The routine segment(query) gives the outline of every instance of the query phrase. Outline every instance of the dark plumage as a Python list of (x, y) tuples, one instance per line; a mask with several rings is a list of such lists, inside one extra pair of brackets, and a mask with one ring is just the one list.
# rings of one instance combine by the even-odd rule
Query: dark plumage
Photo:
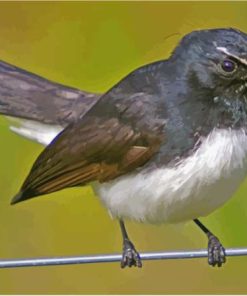
[(88, 110), (98, 99), (100, 95), (90, 93), (56, 83), (50, 81), (39, 76), (6, 63), (0, 60), (0, 114), (31, 120), (48, 124), (60, 125), (64, 127), (78, 118)]

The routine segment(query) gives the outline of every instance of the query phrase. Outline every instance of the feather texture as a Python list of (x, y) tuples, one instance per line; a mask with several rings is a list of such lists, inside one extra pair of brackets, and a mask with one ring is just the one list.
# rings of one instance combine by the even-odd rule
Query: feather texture
[(169, 223), (190, 220), (207, 215), (222, 205), (231, 198), (245, 177), (247, 172), (247, 135), (244, 129), (239, 130), (225, 129), (214, 129), (202, 142), (199, 148), (193, 152), (193, 154), (181, 160), (178, 164), (171, 166), (162, 165), (164, 167), (139, 172), (120, 177), (108, 183), (95, 185), (95, 189), (112, 216), (145, 222), (158, 223), (168, 222)]

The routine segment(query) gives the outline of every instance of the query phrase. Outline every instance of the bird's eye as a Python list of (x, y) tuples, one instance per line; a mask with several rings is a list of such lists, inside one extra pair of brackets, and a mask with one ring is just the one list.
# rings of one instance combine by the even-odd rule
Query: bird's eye
[(221, 65), (222, 68), (224, 72), (230, 73), (235, 71), (237, 67), (237, 65), (234, 61), (230, 60), (224, 60)]

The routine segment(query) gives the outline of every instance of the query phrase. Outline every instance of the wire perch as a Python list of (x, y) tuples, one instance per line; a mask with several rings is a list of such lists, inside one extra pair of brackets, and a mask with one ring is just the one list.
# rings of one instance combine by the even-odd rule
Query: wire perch
[[(8, 259), (0, 260), (0, 268), (30, 267), (42, 266), (61, 265), (77, 264), (100, 263), (104, 263), (117, 262), (121, 260), (122, 256), (121, 254), (103, 254), (101, 255), (80, 256), (68, 257), (61, 257), (39, 258), (15, 259)], [(200, 249), (198, 250), (191, 250), (187, 251), (183, 250), (179, 251), (155, 252), (145, 253), (141, 253), (140, 256), (142, 260), (156, 260), (179, 259), (188, 259), (203, 258), (208, 256), (208, 251), (205, 249)], [(226, 256), (247, 256), (247, 247), (243, 248), (232, 248), (226, 249)]]

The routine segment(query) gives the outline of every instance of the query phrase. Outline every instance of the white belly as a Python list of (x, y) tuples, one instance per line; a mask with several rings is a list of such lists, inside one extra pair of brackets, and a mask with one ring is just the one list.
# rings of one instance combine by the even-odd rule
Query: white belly
[(222, 205), (230, 198), (237, 189), (245, 177), (247, 170), (247, 137), (244, 130), (235, 131), (230, 129), (215, 129), (202, 143), (200, 147), (190, 156), (185, 159), (179, 164), (172, 168), (165, 167), (149, 172), (142, 171), (142, 172), (123, 176), (111, 182), (98, 185), (95, 188), (103, 203), (109, 210), (112, 216), (153, 223), (168, 222), (168, 223), (185, 221), (206, 215), (213, 211)]

